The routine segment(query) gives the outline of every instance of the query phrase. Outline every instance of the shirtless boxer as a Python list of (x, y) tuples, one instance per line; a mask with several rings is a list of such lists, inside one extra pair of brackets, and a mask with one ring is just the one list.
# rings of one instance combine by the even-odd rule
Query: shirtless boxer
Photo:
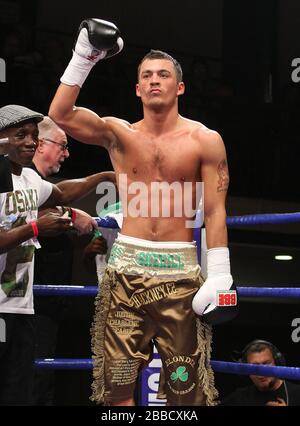
[[(124, 47), (119, 31), (114, 24), (96, 19), (87, 19), (81, 24), (72, 59), (61, 79), (61, 83), (50, 107), (49, 116), (72, 137), (84, 143), (102, 146), (108, 150), (116, 175), (124, 211), (124, 219), (121, 231), (113, 247), (96, 305), (96, 311), (92, 339), (94, 366), (93, 401), (114, 405), (134, 405), (133, 393), (139, 372), (151, 360), (154, 341), (162, 359), (165, 376), (165, 390), (169, 405), (214, 405), (217, 392), (214, 386), (213, 373), (209, 365), (211, 346), (211, 328), (205, 320), (218, 311), (217, 292), (228, 292), (232, 287), (227, 237), (225, 199), (229, 181), (225, 148), (220, 135), (201, 124), (183, 117), (178, 112), (178, 99), (185, 91), (180, 63), (162, 51), (152, 51), (143, 58), (138, 68), (138, 80), (135, 94), (142, 99), (144, 117), (134, 124), (112, 117), (101, 118), (92, 111), (74, 106), (82, 85), (95, 63), (118, 53)], [(133, 182), (142, 190), (141, 204), (153, 197), (153, 183), (192, 183), (192, 199), (196, 199), (196, 182), (204, 181), (205, 217), (208, 251), (208, 278), (203, 284), (193, 239), (193, 229), (187, 226), (187, 214), (178, 217), (174, 214), (175, 196), (169, 199), (171, 215), (164, 217), (161, 213), (164, 206), (159, 205), (159, 215), (154, 215), (148, 210), (137, 216), (132, 206), (134, 196), (129, 189)], [(224, 313), (237, 307), (222, 308)], [(124, 175), (128, 184), (124, 189)]]

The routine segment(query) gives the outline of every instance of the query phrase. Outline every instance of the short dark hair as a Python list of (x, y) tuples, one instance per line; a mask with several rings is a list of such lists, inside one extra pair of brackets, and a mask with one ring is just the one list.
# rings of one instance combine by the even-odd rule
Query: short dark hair
[(175, 70), (177, 81), (177, 82), (181, 82), (183, 78), (183, 74), (181, 66), (177, 60), (167, 53), (160, 50), (154, 50), (152, 49), (143, 57), (138, 66), (137, 74), (138, 80), (142, 63), (146, 60), (163, 59), (164, 59), (168, 60), (173, 63)]
[(249, 354), (261, 352), (267, 349), (269, 349), (271, 352), (276, 365), (280, 365), (282, 366), (286, 365), (285, 357), (284, 356), (278, 349), (275, 345), (268, 341), (264, 340), (256, 339), (248, 344), (243, 350), (242, 353), (242, 362), (247, 362), (247, 358)]
[(273, 358), (274, 356), (273, 349), (271, 345), (266, 343), (258, 342), (259, 343), (254, 343), (248, 347), (244, 354), (244, 357), (246, 361), (248, 356), (249, 355), (253, 353), (259, 353), (267, 349), (269, 349), (272, 354)]

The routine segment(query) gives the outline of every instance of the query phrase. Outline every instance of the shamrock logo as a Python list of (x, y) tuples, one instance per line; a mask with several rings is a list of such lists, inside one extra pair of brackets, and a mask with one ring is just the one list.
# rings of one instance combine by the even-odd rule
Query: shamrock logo
[(175, 381), (174, 382), (178, 379), (183, 382), (186, 382), (188, 379), (189, 374), (190, 373), (186, 372), (186, 367), (182, 366), (179, 366), (176, 370), (176, 372), (173, 372), (171, 375), (171, 380)]

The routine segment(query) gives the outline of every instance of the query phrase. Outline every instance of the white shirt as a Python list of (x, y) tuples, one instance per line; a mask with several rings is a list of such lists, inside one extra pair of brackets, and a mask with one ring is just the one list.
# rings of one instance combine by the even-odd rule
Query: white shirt
[[(29, 239), (6, 253), (0, 254), (0, 312), (5, 313), (34, 314), (33, 301), (33, 278), (34, 252), (35, 246), (33, 240)], [(52, 184), (44, 180), (34, 171), (28, 168), (23, 168), (21, 175), (12, 175), (13, 185), (14, 191), (0, 194), (0, 232), (4, 229), (11, 229), (37, 219), (38, 209), (49, 197), (52, 191)]]

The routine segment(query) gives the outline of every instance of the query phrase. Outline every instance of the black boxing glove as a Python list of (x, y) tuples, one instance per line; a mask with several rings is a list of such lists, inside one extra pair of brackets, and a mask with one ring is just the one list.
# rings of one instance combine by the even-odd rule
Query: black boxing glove
[(80, 25), (78, 33), (78, 37), (73, 52), (73, 56), (64, 73), (60, 81), (67, 85), (77, 85), (81, 88), (93, 66), (101, 59), (108, 58), (117, 54), (122, 50), (124, 44), (118, 29), (113, 23), (95, 18), (83, 20)]

